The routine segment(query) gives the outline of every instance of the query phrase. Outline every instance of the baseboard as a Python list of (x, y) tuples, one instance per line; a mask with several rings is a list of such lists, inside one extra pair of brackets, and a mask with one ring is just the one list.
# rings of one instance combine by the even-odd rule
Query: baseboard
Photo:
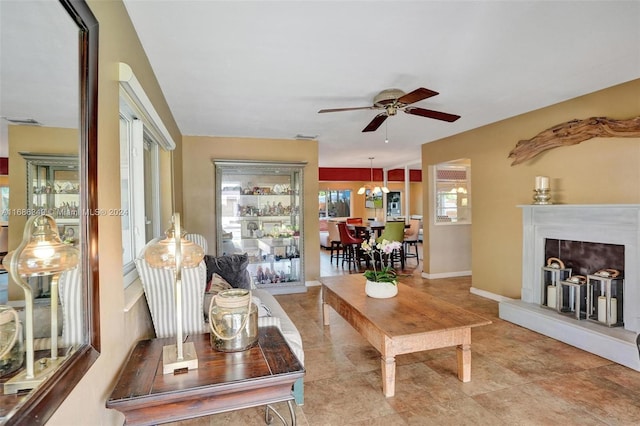
[(455, 272), (451, 272), (431, 274), (423, 272), (422, 273), (421, 275), (423, 278), (430, 279), (451, 278), (456, 277), (469, 276), (473, 275), (471, 271), (457, 271)]
[(484, 290), (473, 287), (470, 288), (470, 293), (485, 298), (499, 302), (508, 301), (513, 299), (497, 294)]
[(305, 282), (305, 286), (308, 287), (320, 286), (322, 284), (319, 281), (315, 280), (311, 281), (307, 281)]

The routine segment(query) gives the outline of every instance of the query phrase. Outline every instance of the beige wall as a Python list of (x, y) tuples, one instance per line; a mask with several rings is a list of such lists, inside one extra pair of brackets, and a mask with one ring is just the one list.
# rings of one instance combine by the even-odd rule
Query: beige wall
[[(526, 163), (513, 166), (507, 156), (519, 140), (528, 139), (553, 126), (574, 119), (582, 119), (595, 116), (604, 116), (615, 119), (625, 119), (640, 116), (640, 79), (509, 119), (424, 145), (422, 151), (425, 212), (432, 208), (427, 193), (431, 177), (427, 171), (430, 165), (461, 158), (470, 158), (472, 173), (472, 256), (473, 286), (492, 293), (516, 298), (520, 296), (522, 257), (522, 231), (521, 210), (516, 206), (531, 203), (535, 175), (550, 175), (552, 193), (555, 201), (567, 204), (640, 203), (640, 138), (604, 138), (585, 141), (578, 145), (556, 148), (546, 152)], [(440, 250), (427, 241), (424, 248), (426, 260), (430, 251)], [(448, 256), (457, 256), (455, 251)]]
[[(116, 411), (105, 409), (105, 403), (114, 385), (121, 366), (135, 341), (150, 334), (145, 298), (139, 299), (126, 313), (122, 274), (122, 262), (121, 225), (119, 217), (99, 217), (99, 258), (101, 355), (53, 416), (48, 425), (113, 425), (122, 424), (124, 417)], [(121, 1), (87, 0), (100, 25), (99, 63), (98, 148), (98, 202), (101, 209), (118, 208), (120, 204), (119, 149), (118, 62), (124, 62), (130, 65), (178, 146), (180, 151), (181, 136), (157, 83), (156, 79), (132, 26), (125, 8)], [(161, 162), (163, 169), (163, 188), (168, 191), (170, 155), (164, 152)], [(170, 217), (164, 212), (170, 212), (170, 193), (164, 193), (163, 219), (167, 224)], [(175, 180), (181, 185), (180, 176)]]
[(320, 277), (319, 254), (319, 237), (317, 208), (318, 198), (318, 149), (317, 142), (280, 139), (261, 139), (185, 136), (183, 140), (183, 169), (188, 171), (183, 178), (183, 204), (185, 228), (190, 232), (203, 234), (210, 243), (210, 252), (214, 252), (216, 238), (215, 207), (215, 187), (213, 159), (253, 160), (272, 161), (303, 161), (307, 163), (304, 169), (304, 189), (303, 193), (304, 211), (304, 253), (305, 281), (315, 281)]

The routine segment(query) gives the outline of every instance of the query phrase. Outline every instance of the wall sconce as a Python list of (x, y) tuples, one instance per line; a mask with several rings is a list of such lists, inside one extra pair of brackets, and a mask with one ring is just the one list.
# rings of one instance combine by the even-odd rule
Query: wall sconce
[(181, 228), (179, 213), (174, 213), (172, 225), (166, 232), (166, 238), (150, 245), (145, 252), (145, 259), (152, 268), (174, 269), (174, 293), (176, 320), (176, 344), (163, 346), (163, 374), (173, 373), (177, 370), (192, 369), (198, 369), (198, 359), (193, 342), (183, 343), (182, 306), (182, 283), (181, 276), (182, 268), (196, 267), (202, 260), (205, 254), (201, 247), (183, 237), (185, 233)]
[[(26, 361), (25, 370), (21, 372), (6, 382), (4, 386), (4, 394), (14, 394), (22, 390), (32, 389), (45, 379), (66, 357), (58, 357), (58, 349), (57, 328), (58, 282), (59, 274), (77, 266), (79, 261), (79, 252), (75, 247), (63, 243), (59, 236), (56, 223), (51, 215), (38, 215), (30, 218), (25, 225), (23, 239), (17, 249), (9, 253), (3, 260), (3, 264), (10, 273), (13, 280), (25, 291), (25, 341)], [(30, 277), (51, 276), (51, 357), (39, 359), (36, 366), (34, 362), (33, 311), (33, 295), (32, 288), (26, 280)]]

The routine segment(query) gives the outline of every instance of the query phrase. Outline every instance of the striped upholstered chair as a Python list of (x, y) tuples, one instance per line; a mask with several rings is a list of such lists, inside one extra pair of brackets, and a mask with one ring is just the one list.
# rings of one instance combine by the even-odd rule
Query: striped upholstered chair
[[(159, 338), (175, 336), (176, 331), (175, 314), (174, 281), (174, 270), (168, 269), (152, 268), (144, 258), (144, 249), (141, 254), (135, 261), (137, 270), (140, 277), (151, 315), (156, 335)], [(207, 332), (204, 316), (203, 302), (206, 284), (206, 266), (203, 260), (196, 268), (182, 268), (182, 309), (183, 315), (182, 322), (184, 334), (195, 334)], [(156, 243), (155, 239), (147, 244)]]
[(81, 270), (79, 266), (61, 274), (58, 281), (59, 295), (62, 312), (62, 338), (61, 347), (79, 346), (85, 343), (84, 332), (84, 315), (83, 294), (81, 282)]
[(185, 236), (186, 239), (200, 246), (203, 250), (205, 255), (208, 254), (208, 243), (205, 237), (201, 234), (187, 233)]

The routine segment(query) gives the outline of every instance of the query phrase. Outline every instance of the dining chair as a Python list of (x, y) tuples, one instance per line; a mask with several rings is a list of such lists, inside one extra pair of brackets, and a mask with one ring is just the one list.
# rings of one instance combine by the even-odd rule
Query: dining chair
[(331, 264), (335, 256), (337, 266), (339, 259), (343, 257), (344, 249), (341, 242), (340, 234), (337, 221), (329, 220), (327, 223), (327, 228), (329, 235), (330, 261)]
[(391, 253), (389, 260), (392, 266), (394, 265), (396, 261), (400, 261), (401, 267), (404, 270), (405, 262), (405, 252), (403, 247), (405, 223), (404, 221), (387, 221), (381, 235), (376, 240), (376, 242), (380, 243), (384, 240), (391, 242), (400, 242), (401, 244), (400, 248)]
[[(403, 242), (405, 255), (405, 259), (410, 258), (416, 258), (417, 265), (419, 262), (418, 245), (420, 226), (420, 219), (411, 219), (409, 223), (409, 228), (405, 230), (404, 235), (404, 240)], [(411, 246), (415, 249), (415, 253), (411, 253), (410, 250)]]
[(346, 261), (350, 270), (351, 267), (352, 262), (356, 270), (359, 266), (359, 257), (360, 247), (363, 241), (361, 238), (357, 238), (351, 235), (345, 222), (338, 222), (337, 224), (340, 236), (340, 240), (343, 248), (342, 267)]
[(355, 218), (351, 217), (346, 219), (346, 223), (350, 225), (362, 225), (363, 222), (362, 218)]

